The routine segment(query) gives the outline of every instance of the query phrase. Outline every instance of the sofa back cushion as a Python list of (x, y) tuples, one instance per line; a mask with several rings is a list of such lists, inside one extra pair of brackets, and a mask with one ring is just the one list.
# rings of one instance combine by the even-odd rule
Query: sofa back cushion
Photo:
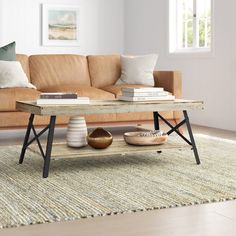
[(78, 86), (91, 86), (90, 78), (88, 70), (87, 58), (85, 56), (75, 55), (34, 55), (29, 57), (30, 72), (31, 78), (31, 82), (36, 86), (38, 90), (43, 91), (47, 91), (48, 88), (52, 89), (55, 86), (71, 85)]
[(23, 69), (29, 80), (30, 82), (30, 78), (29, 63), (29, 59), (27, 55), (21, 54), (17, 54), (16, 56), (16, 60), (20, 62)]
[(98, 88), (102, 88), (107, 86), (114, 85), (121, 75), (121, 69), (120, 56), (118, 55), (99, 55), (95, 56), (88, 56), (89, 72), (90, 72), (91, 82), (92, 86)]

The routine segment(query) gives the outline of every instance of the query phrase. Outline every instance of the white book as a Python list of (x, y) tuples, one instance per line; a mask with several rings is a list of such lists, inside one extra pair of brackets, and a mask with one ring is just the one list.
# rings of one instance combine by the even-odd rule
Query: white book
[(143, 87), (145, 88), (122, 88), (122, 92), (134, 92), (138, 93), (147, 92), (155, 92), (160, 91), (158, 92), (163, 91), (164, 91), (164, 88), (158, 87), (145, 87), (147, 88)]
[(169, 95), (169, 92), (165, 91), (160, 91), (152, 92), (154, 91), (146, 92), (140, 92), (142, 93), (136, 92), (124, 92), (126, 91), (122, 92), (122, 96), (133, 97), (160, 97)]
[(89, 98), (87, 97), (80, 97), (76, 99), (37, 99), (36, 102), (37, 105), (74, 105), (85, 104), (89, 104), (90, 102)]
[(119, 100), (126, 101), (165, 101), (174, 100), (175, 98), (175, 96), (169, 95), (161, 97), (132, 97), (122, 96), (118, 97)]

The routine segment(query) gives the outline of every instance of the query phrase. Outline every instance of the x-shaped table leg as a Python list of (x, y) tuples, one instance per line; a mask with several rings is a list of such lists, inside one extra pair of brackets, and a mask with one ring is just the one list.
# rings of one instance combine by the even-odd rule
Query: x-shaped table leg
[[(159, 118), (166, 124), (171, 128), (167, 133), (169, 135), (173, 133), (174, 132), (178, 134), (182, 139), (190, 145), (191, 145), (193, 150), (197, 165), (201, 163), (200, 160), (198, 152), (194, 138), (192, 131), (191, 124), (190, 124), (188, 115), (186, 110), (183, 111), (184, 116), (184, 120), (175, 126), (174, 126), (169, 122), (162, 116), (157, 112), (155, 112), (153, 113), (154, 121), (154, 126), (156, 130), (159, 130)], [(180, 133), (178, 129), (185, 124), (186, 124), (190, 140), (186, 138), (183, 134)]]
[[(49, 125), (46, 126), (43, 130), (38, 133), (37, 133), (33, 124), (34, 118), (34, 114), (31, 114), (30, 118), (29, 119), (28, 126), (26, 132), (24, 141), (20, 156), (19, 163), (22, 164), (25, 156), (25, 153), (28, 147), (35, 141), (36, 141), (40, 150), (42, 156), (44, 160), (43, 174), (43, 178), (47, 178), (49, 173), (49, 169), (51, 157), (51, 153), (53, 141), (56, 116), (51, 116)], [(48, 130), (47, 144), (46, 147), (46, 153), (44, 153), (44, 151), (40, 142), (39, 137), (47, 131)], [(34, 137), (30, 140), (30, 135), (32, 129)]]

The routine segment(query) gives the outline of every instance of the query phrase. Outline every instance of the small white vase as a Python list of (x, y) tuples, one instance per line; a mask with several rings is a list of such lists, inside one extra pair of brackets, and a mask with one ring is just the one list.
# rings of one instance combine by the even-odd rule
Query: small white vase
[(67, 145), (71, 147), (83, 147), (87, 145), (87, 135), (88, 135), (86, 123), (84, 117), (71, 117), (68, 124), (67, 131), (67, 135), (66, 137), (67, 141)]

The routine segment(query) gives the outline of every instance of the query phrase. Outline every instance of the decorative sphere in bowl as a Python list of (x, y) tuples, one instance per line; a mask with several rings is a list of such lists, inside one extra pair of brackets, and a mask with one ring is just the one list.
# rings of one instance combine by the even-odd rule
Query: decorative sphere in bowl
[(104, 149), (111, 145), (113, 140), (113, 138), (110, 132), (107, 131), (102, 128), (96, 128), (95, 130), (90, 133), (87, 137), (88, 145), (96, 149)]

